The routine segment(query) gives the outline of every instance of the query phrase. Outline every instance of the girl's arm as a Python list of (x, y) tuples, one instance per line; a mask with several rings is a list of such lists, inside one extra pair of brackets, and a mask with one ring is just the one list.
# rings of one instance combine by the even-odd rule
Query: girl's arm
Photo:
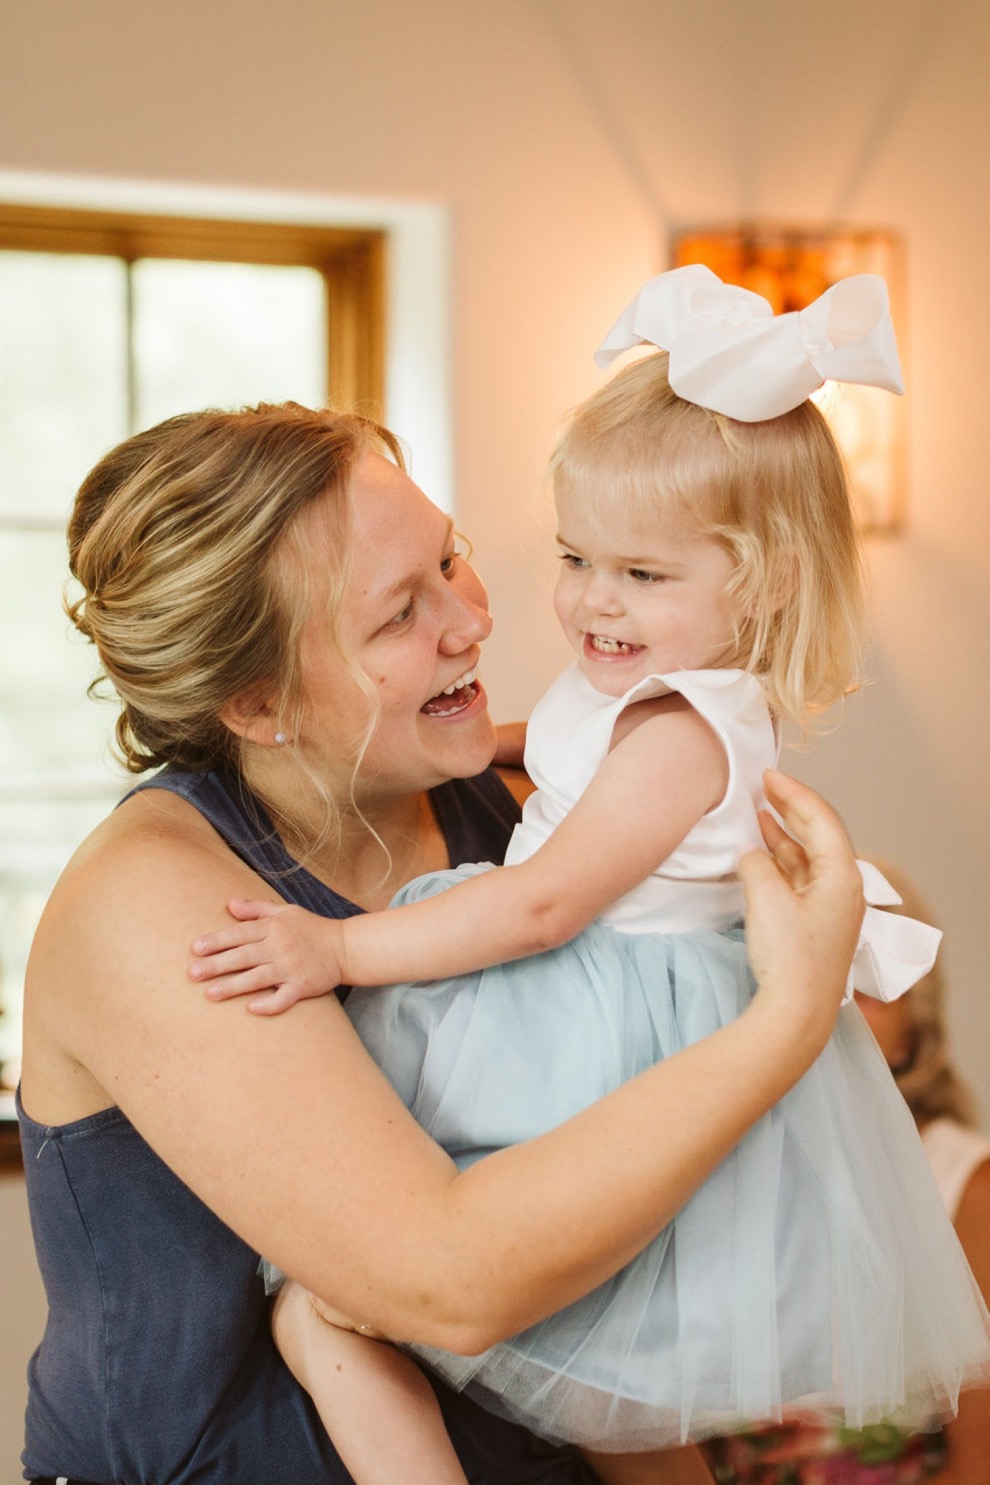
[(250, 1009), (269, 1013), (283, 1010), (300, 998), (324, 993), (338, 984), (365, 985), (440, 978), (539, 953), (568, 941), (608, 906), (641, 881), (672, 852), (700, 817), (721, 801), (728, 783), (728, 764), (722, 744), (708, 724), (680, 696), (653, 703), (608, 754), (581, 798), (539, 850), (524, 863), (487, 872), (425, 901), (335, 923), (286, 905), (232, 902), (231, 914), (244, 920), (239, 926), (196, 940), (190, 976), (208, 982), (210, 998), (219, 999), (279, 986), (275, 994), (250, 1002)]
[(805, 1072), (829, 1038), (863, 917), (861, 881), (838, 819), (809, 789), (780, 777), (770, 798), (808, 850), (808, 862), (767, 825), (799, 888), (762, 852), (743, 859), (751, 956), (761, 989), (739, 1020), (648, 1071), (545, 1136), (488, 1157), (462, 1173), (419, 1127), (364, 1050), (334, 996), (306, 1002), (289, 1015), (264, 1021), (193, 993), (181, 963), (205, 904), (258, 893), (258, 881), (180, 799), (141, 808), (142, 794), (125, 804), (54, 891), (36, 939), (28, 979), (22, 1099), (31, 1118), (53, 1124), (116, 1103), (168, 1166), (246, 1241), (320, 1298), (387, 1334), (472, 1354), (566, 1305), (610, 1276), (655, 1236), (751, 1126)]

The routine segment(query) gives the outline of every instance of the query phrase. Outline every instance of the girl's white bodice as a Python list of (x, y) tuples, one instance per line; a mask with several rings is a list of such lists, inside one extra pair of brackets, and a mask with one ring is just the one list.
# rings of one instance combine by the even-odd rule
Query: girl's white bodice
[(506, 865), (524, 860), (534, 853), (575, 804), (609, 751), (616, 720), (631, 702), (676, 691), (709, 723), (724, 745), (729, 765), (729, 782), (723, 800), (697, 822), (673, 853), (646, 879), (609, 908), (602, 918), (623, 932), (679, 932), (702, 928), (723, 929), (742, 918), (742, 890), (735, 873), (740, 854), (763, 846), (756, 811), (765, 805), (761, 775), (776, 759), (777, 743), (762, 689), (756, 677), (738, 670), (701, 670), (646, 677), (619, 699), (596, 692), (575, 663), (560, 675), (534, 709), (528, 725), (525, 762), (537, 790), (527, 801), (506, 855)]
[[(687, 671), (646, 677), (618, 699), (593, 689), (575, 663), (560, 675), (534, 709), (528, 727), (525, 763), (537, 790), (524, 804), (523, 816), (512, 837), (505, 860), (508, 866), (531, 857), (573, 806), (608, 753), (617, 718), (632, 702), (671, 692), (680, 693), (721, 739), (728, 759), (729, 781), (723, 800), (696, 823), (672, 854), (645, 880), (611, 906), (601, 918), (618, 930), (630, 933), (723, 930), (743, 917), (743, 892), (736, 871), (739, 858), (749, 850), (764, 848), (757, 811), (767, 807), (763, 787), (763, 771), (776, 762), (778, 746), (762, 687), (754, 675), (735, 669)], [(935, 959), (941, 932), (906, 916), (881, 910), (901, 902), (897, 892), (873, 865), (859, 861), (868, 906), (847, 987), (847, 997), (856, 989), (883, 1000), (894, 1000), (928, 971)]]

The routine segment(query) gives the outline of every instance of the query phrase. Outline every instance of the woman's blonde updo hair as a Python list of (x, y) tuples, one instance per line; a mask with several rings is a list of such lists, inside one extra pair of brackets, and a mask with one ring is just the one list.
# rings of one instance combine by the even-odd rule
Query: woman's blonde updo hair
[(719, 540), (737, 564), (730, 588), (736, 620), (735, 644), (720, 663), (753, 670), (763, 680), (772, 712), (803, 727), (857, 685), (860, 659), (859, 634), (863, 605), (862, 563), (842, 459), (824, 417), (809, 400), (782, 416), (759, 423), (741, 423), (680, 399), (668, 384), (668, 354), (660, 351), (629, 364), (573, 413), (552, 454), (550, 469), (555, 488), (574, 492), (605, 527), (617, 506), (645, 523), (664, 509), (694, 521), (699, 532)]
[(105, 456), (84, 481), (75, 500), (68, 530), (70, 570), (84, 592), (65, 605), (74, 625), (96, 646), (105, 678), (110, 680), (122, 703), (115, 739), (123, 763), (134, 774), (169, 763), (190, 771), (239, 763), (239, 740), (220, 719), (220, 711), (238, 696), (272, 691), (286, 710), (298, 702), (297, 650), (306, 605), (292, 554), (297, 517), (314, 502), (326, 496), (331, 544), (331, 619), (346, 578), (349, 519), (347, 492), (350, 470), (367, 448), (388, 454), (402, 467), (401, 451), (393, 435), (369, 419), (286, 403), (231, 412), (209, 411), (174, 417), (127, 440)]

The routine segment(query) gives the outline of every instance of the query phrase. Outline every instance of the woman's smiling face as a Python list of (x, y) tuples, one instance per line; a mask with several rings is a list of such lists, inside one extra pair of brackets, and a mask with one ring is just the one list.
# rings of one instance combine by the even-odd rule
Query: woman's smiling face
[(720, 662), (732, 651), (734, 639), (733, 608), (726, 589), (737, 565), (730, 554), (715, 538), (702, 534), (688, 518), (665, 510), (647, 520), (635, 518), (618, 506), (605, 523), (598, 512), (589, 513), (580, 497), (564, 488), (558, 491), (560, 569), (554, 600), (558, 619), (587, 679), (601, 693), (619, 697), (646, 675), (707, 668)]
[(319, 578), (320, 556), (328, 539), (322, 504), (308, 514), (314, 600), (303, 629), (300, 654), (307, 748), (340, 799), (340, 786), (348, 782), (373, 716), (377, 720), (360, 762), (356, 792), (365, 802), (421, 790), (455, 777), (470, 777), (488, 766), (496, 743), (484, 690), (475, 678), (482, 644), (493, 628), (483, 584), (466, 559), (457, 552), (451, 522), (400, 469), (378, 453), (366, 452), (357, 460), (350, 484), (350, 557), (346, 588), (333, 639)]

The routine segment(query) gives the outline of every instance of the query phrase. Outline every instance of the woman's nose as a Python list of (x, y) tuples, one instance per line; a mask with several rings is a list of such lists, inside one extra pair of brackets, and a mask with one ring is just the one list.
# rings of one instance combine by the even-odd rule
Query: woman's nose
[(451, 604), (439, 643), (440, 651), (447, 655), (457, 655), (487, 639), (493, 629), (493, 621), (487, 606), (487, 595), (479, 580), (477, 595), (472, 595), (450, 592)]

